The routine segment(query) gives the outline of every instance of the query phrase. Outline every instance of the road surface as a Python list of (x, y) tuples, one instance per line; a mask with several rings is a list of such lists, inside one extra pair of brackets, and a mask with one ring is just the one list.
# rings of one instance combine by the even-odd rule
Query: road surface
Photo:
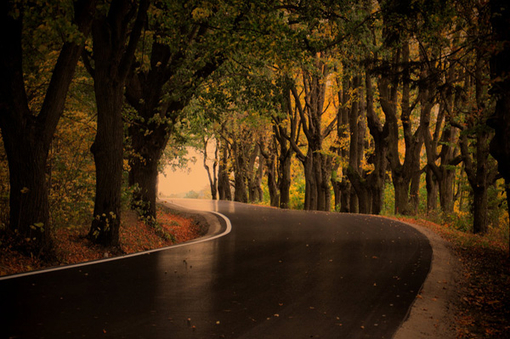
[[(292, 211), (227, 202), (180, 200), (174, 202), (196, 209), (217, 211), (229, 218), (232, 227), (229, 233), (215, 239), (123, 259), (20, 277), (0, 280), (1, 315), (0, 338), (293, 338), (391, 338), (405, 318), (429, 271), (432, 253), (428, 239), (413, 228), (388, 219), (359, 215), (317, 212)], [(229, 231), (227, 222), (219, 216), (214, 216), (220, 223), (222, 232)]]

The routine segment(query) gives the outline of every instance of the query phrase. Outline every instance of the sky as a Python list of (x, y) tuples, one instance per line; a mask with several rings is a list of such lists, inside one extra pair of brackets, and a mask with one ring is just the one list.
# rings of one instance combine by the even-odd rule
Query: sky
[(190, 148), (188, 151), (190, 156), (194, 156), (198, 159), (193, 165), (190, 161), (188, 169), (182, 170), (179, 169), (174, 172), (169, 166), (165, 169), (164, 174), (159, 174), (158, 179), (158, 191), (163, 195), (168, 196), (172, 194), (186, 193), (192, 190), (198, 192), (204, 189), (204, 188), (209, 189), (209, 185), (207, 173), (203, 166), (202, 155)]

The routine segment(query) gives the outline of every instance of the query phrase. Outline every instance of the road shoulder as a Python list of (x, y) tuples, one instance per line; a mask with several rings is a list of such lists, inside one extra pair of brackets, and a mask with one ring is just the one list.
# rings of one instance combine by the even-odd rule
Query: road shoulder
[(428, 238), (433, 250), (432, 262), (430, 271), (423, 285), (421, 290), (412, 306), (406, 319), (401, 325), (394, 336), (394, 339), (423, 338), (436, 338), (447, 339), (456, 337), (454, 322), (454, 310), (458, 292), (455, 287), (459, 278), (459, 271), (457, 263), (458, 259), (450, 251), (448, 243), (438, 235), (424, 227), (404, 222), (406, 224), (418, 230)]

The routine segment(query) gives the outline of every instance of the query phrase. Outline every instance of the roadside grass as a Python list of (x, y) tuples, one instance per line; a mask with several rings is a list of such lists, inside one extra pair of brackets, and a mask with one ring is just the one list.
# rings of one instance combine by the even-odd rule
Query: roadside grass
[(0, 276), (26, 272), (49, 267), (83, 262), (117, 255), (134, 253), (164, 247), (194, 239), (202, 235), (203, 230), (194, 219), (188, 216), (182, 216), (167, 209), (158, 207), (156, 225), (152, 226), (137, 217), (136, 211), (128, 210), (123, 211), (122, 220), (119, 237), (121, 250), (114, 252), (92, 243), (86, 238), (89, 228), (89, 224), (75, 225), (55, 229), (54, 238), (55, 256), (49, 263), (34, 257), (29, 257), (17, 251), (14, 242), (4, 233), (0, 240)]
[(398, 220), (423, 226), (433, 231), (447, 241), (458, 260), (460, 274), (456, 283), (458, 297), (453, 306), (455, 313), (457, 338), (508, 338), (510, 331), (510, 265), (508, 239), (508, 218), (495, 227), (491, 227), (486, 235), (477, 235), (459, 230), (456, 222), (444, 222), (440, 224), (428, 220), (424, 217), (406, 217), (398, 215), (392, 217)]

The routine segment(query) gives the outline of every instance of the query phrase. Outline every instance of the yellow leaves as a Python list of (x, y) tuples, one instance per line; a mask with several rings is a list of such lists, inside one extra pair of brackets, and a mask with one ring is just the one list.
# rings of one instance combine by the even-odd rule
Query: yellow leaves
[(123, 159), (123, 170), (127, 172), (130, 171), (131, 168), (129, 164), (129, 160), (127, 159)]
[(211, 11), (210, 10), (205, 8), (197, 7), (192, 12), (192, 16), (194, 20), (198, 21), (202, 21), (206, 19), (211, 15)]
[[(36, 223), (32, 224), (34, 225), (30, 225), (30, 229), (38, 231), (42, 233), (43, 231), (44, 233), (44, 223), (40, 222)], [(34, 239), (35, 241), (35, 238)]]

